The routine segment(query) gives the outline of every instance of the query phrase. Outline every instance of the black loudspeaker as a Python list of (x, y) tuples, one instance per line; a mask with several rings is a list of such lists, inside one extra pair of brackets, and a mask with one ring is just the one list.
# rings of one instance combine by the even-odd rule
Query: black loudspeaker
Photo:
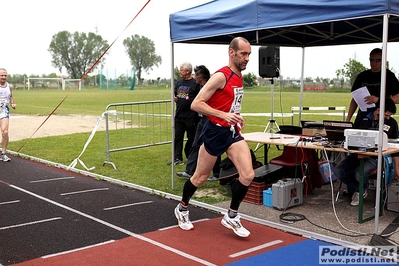
[(260, 47), (259, 50), (259, 76), (263, 77), (264, 78), (270, 78), (279, 77), (280, 67), (280, 47), (269, 46), (267, 47)]

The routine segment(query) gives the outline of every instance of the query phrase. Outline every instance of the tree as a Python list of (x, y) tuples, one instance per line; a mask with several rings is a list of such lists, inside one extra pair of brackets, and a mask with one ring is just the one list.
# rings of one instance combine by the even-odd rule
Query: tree
[[(76, 32), (72, 34), (67, 31), (61, 31), (54, 35), (48, 49), (52, 57), (52, 65), (62, 71), (62, 68), (65, 68), (70, 77), (70, 78), (79, 79), (84, 75), (108, 47), (107, 41), (103, 40), (101, 36), (90, 32), (88, 34)], [(104, 64), (105, 60), (103, 57), (99, 62), (100, 65)]]
[(143, 36), (140, 36), (136, 34), (123, 40), (123, 45), (125, 46), (125, 50), (130, 59), (131, 65), (136, 69), (137, 73), (137, 77), (140, 82), (142, 79), (142, 73), (143, 71), (147, 73), (155, 66), (157, 67), (162, 62), (162, 58), (155, 53), (155, 46), (153, 41)]
[(244, 87), (248, 88), (253, 87), (257, 85), (257, 78), (255, 74), (253, 73), (250, 73), (243, 75), (243, 79)]
[(178, 67), (176, 66), (174, 69), (174, 80), (175, 84), (181, 77), (180, 76), (180, 72)]
[(345, 68), (336, 70), (336, 72), (337, 78), (341, 79), (341, 85), (343, 84), (343, 80), (342, 77), (345, 77), (349, 79), (351, 85), (352, 84), (353, 84), (358, 74), (363, 71), (367, 69), (364, 65), (357, 61), (353, 59), (349, 59), (349, 62), (344, 64), (344, 67)]

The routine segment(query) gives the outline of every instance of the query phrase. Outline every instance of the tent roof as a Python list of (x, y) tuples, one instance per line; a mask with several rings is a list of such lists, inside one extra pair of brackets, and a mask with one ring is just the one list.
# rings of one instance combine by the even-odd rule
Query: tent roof
[(383, 15), (389, 14), (388, 42), (394, 42), (399, 41), (399, 0), (365, 0), (360, 2), (356, 0), (304, 0), (300, 1), (284, 0), (215, 0), (202, 5), (171, 14), (170, 19), (170, 36), (172, 42), (220, 44), (228, 44), (235, 36), (242, 36), (249, 40), (252, 44), (303, 47), (382, 42), (383, 28)]

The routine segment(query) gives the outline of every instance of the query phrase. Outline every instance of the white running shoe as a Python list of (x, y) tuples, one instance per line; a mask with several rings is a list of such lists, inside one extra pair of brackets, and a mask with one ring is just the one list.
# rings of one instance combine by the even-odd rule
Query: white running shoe
[(5, 162), (10, 161), (12, 160), (5, 154), (3, 152), (0, 156), (0, 159)]
[(179, 227), (184, 230), (190, 230), (194, 229), (194, 227), (189, 218), (189, 211), (180, 211), (179, 208), (180, 202), (176, 207), (174, 211), (176, 218), (177, 218)]
[[(359, 192), (354, 192), (353, 197), (352, 195), (352, 200), (350, 204), (350, 205), (354, 206), (358, 206), (359, 204)], [(368, 194), (366, 189), (363, 194), (363, 198), (364, 200), (367, 196)]]
[(225, 227), (233, 230), (235, 234), (236, 234), (241, 237), (248, 237), (250, 234), (250, 232), (242, 226), (242, 225), (240, 221), (240, 216), (238, 215), (234, 218), (230, 218), (228, 215), (228, 213), (226, 213), (221, 221), (221, 224), (225, 226)]

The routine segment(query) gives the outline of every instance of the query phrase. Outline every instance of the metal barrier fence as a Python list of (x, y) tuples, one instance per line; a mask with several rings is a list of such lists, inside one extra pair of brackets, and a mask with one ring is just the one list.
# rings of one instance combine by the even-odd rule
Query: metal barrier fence
[(106, 125), (106, 150), (107, 160), (103, 162), (103, 166), (108, 163), (116, 169), (115, 165), (111, 160), (110, 156), (112, 152), (122, 151), (127, 150), (158, 145), (168, 144), (172, 143), (171, 113), (171, 100), (163, 100), (159, 101), (137, 102), (108, 104), (105, 111)]
[(343, 115), (343, 122), (345, 119), (346, 111), (346, 107), (340, 106), (336, 107), (302, 107), (302, 111), (300, 107), (291, 107), (292, 115), (292, 125), (294, 125), (294, 116), (295, 114), (299, 114), (299, 112), (300, 110), (302, 115), (303, 113), (303, 111), (342, 111)]

